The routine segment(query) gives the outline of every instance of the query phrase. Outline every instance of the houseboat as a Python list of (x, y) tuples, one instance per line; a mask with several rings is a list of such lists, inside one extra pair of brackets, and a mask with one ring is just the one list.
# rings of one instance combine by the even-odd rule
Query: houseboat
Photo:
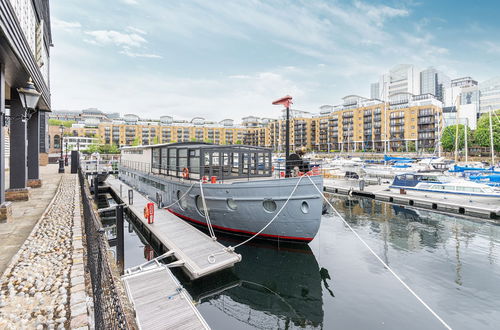
[[(215, 230), (237, 235), (248, 236), (259, 232), (274, 218), (273, 222), (259, 234), (259, 238), (308, 243), (315, 237), (320, 225), (322, 210), (322, 195), (318, 190), (323, 191), (323, 179), (321, 175), (286, 177), (281, 173), (275, 176), (273, 167), (271, 149), (241, 145), (218, 145), (195, 142), (178, 143), (131, 147), (122, 147), (118, 178), (154, 200), (162, 203), (166, 209), (183, 220), (202, 226), (207, 226), (206, 209), (211, 223)], [(281, 210), (287, 200), (287, 205)], [(204, 208), (203, 196), (206, 204)]]
[(500, 203), (500, 191), (485, 184), (470, 181), (453, 177), (428, 173), (418, 174), (420, 173), (408, 173), (397, 175), (389, 188), (392, 191), (400, 192), (402, 189), (411, 193), (418, 194), (433, 195), (435, 196), (447, 194), (447, 195), (462, 196), (468, 200), (472, 200), (487, 203)]

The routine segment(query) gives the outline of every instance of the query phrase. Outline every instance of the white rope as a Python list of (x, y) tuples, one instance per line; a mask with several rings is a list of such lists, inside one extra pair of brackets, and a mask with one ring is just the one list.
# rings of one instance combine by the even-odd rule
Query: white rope
[(195, 182), (194, 182), (182, 196), (177, 200), (173, 203), (167, 206), (162, 207), (167, 209), (173, 206), (181, 201), (189, 192), (192, 188), (194, 186)]
[(221, 251), (216, 253), (213, 253), (208, 256), (208, 260), (211, 264), (215, 262), (215, 256), (223, 254), (227, 252), (233, 253), (236, 248), (237, 248), (247, 243), (262, 233), (280, 214), (286, 206), (291, 198), (294, 194), (297, 189), (297, 188), (303, 177), (304, 176), (301, 176), (294, 187), (291, 193), (288, 197), (285, 202), (279, 210), (269, 222), (260, 230), (252, 236), (246, 240), (240, 243), (233, 247), (231, 246), (225, 248)]
[(436, 317), (441, 323), (444, 327), (451, 330), (452, 329), (438, 314), (417, 295), (397, 274), (386, 264), (356, 232), (342, 216), (330, 202), (323, 193), (312, 180), (309, 176), (307, 176), (312, 183), (328, 204), (335, 212), (340, 218), (343, 222), (354, 234), (365, 246), (378, 260), (412, 295), (428, 310), (430, 311), (432, 315)]
[(211, 222), (208, 209), (206, 205), (206, 202), (203, 189), (203, 185), (202, 181), (199, 182), (200, 185), (200, 189), (202, 200), (204, 210), (204, 214), (203, 214), (206, 220), (210, 235), (211, 235), (211, 237), (214, 241), (217, 240)]

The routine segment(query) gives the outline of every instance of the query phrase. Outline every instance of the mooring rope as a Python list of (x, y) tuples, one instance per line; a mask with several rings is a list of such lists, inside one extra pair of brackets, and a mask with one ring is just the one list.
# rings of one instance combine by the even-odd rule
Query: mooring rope
[(452, 328), (421, 298), (391, 269), (373, 250), (358, 234), (330, 202), (322, 192), (308, 175), (306, 175), (331, 208), (333, 209), (338, 216), (343, 222), (353, 233), (378, 260), (410, 293), (441, 323), (444, 327), (451, 330)]
[(167, 206), (162, 207), (167, 209), (173, 206), (181, 201), (189, 192), (193, 187), (196, 182), (194, 182), (182, 196), (177, 200), (171, 204)]
[(260, 230), (249, 238), (242, 242), (234, 246), (235, 247), (230, 246), (223, 248), (222, 251), (210, 254), (208, 257), (208, 261), (211, 263), (215, 263), (215, 256), (223, 254), (227, 252), (232, 253), (237, 248), (247, 243), (262, 233), (280, 214), (286, 206), (291, 198), (294, 194), (297, 189), (299, 184), (304, 176), (301, 176), (295, 185), (291, 193), (288, 197), (285, 202), (279, 210), (269, 222)]
[(206, 202), (203, 189), (203, 184), (201, 180), (199, 181), (200, 187), (200, 189), (202, 200), (204, 210), (204, 214), (203, 214), (207, 222), (207, 224), (211, 237), (214, 241), (217, 240), (211, 222), (207, 206), (206, 207)]

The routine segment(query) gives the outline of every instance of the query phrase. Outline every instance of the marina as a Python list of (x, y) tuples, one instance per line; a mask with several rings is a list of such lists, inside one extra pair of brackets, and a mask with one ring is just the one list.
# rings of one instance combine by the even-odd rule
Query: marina
[[(327, 329), (366, 328), (376, 329), (397, 328), (420, 329), (424, 327), (432, 329), (443, 328), (368, 252), (336, 215), (328, 214), (323, 216), (320, 231), (312, 243), (302, 248), (257, 242), (242, 246), (238, 251), (244, 259), (227, 271), (208, 277), (201, 282), (191, 281), (172, 269), (195, 302), (201, 314), (212, 329), (243, 329), (298, 328)], [(500, 297), (496, 280), (500, 274), (499, 261), (500, 227), (493, 223), (400, 206), (359, 196), (332, 195), (328, 198), (358, 234), (442, 317), (455, 329), (489, 329), (500, 320), (495, 303)], [(143, 251), (149, 249), (148, 243), (140, 240), (140, 229), (126, 230), (127, 245), (136, 247), (126, 252), (127, 268), (147, 262)], [(235, 243), (227, 237), (220, 237), (220, 242), (227, 246)], [(362, 319), (358, 314), (358, 310), (364, 310)]]

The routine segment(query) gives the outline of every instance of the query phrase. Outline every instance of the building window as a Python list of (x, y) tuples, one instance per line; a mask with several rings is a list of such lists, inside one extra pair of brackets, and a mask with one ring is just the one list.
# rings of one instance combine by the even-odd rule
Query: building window
[(61, 140), (59, 135), (55, 135), (54, 138), (54, 147), (55, 149), (59, 149), (61, 148), (60, 143), (61, 145)]

